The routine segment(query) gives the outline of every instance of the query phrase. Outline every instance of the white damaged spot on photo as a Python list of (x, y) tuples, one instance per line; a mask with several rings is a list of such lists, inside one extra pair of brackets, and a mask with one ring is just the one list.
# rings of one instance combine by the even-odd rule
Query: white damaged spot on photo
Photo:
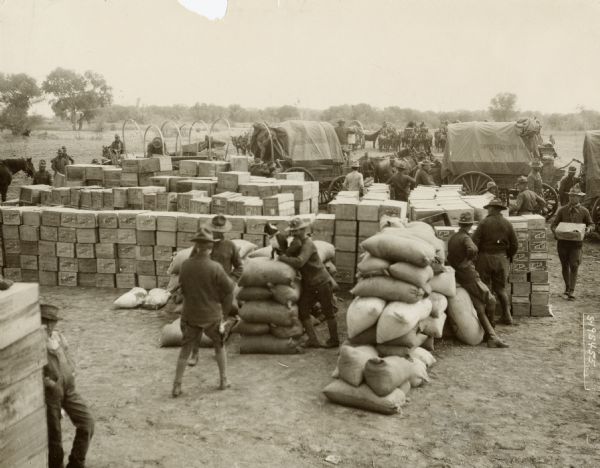
[(181, 5), (190, 11), (205, 17), (211, 20), (219, 20), (226, 16), (228, 0), (177, 0)]

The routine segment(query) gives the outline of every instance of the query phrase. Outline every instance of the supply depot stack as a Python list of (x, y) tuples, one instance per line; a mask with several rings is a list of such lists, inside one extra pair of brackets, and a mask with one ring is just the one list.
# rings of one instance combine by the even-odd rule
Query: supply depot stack
[(552, 316), (551, 306), (549, 302), (549, 278), (547, 266), (548, 259), (547, 234), (545, 227), (545, 219), (539, 215), (523, 215), (525, 216), (508, 217), (516, 232), (519, 246), (518, 253), (514, 256), (509, 279), (511, 286), (511, 299), (512, 313), (513, 317), (534, 316), (539, 317)]
[[(547, 233), (545, 227), (545, 219), (539, 215), (525, 215), (523, 216), (506, 216), (507, 220), (513, 225), (518, 241), (518, 250), (513, 259), (509, 276), (509, 286), (507, 290), (510, 296), (512, 313), (513, 317), (553, 317), (549, 297), (549, 286)], [(458, 227), (450, 226), (434, 226), (436, 235), (447, 244), (449, 238), (458, 231)], [(497, 315), (502, 316), (501, 305), (497, 303)], [(470, 231), (471, 236), (476, 228), (475, 224)]]
[(388, 218), (389, 226), (362, 242), (361, 247), (365, 251), (357, 268), (359, 281), (351, 291), (355, 298), (348, 308), (346, 319), (349, 339), (341, 348), (337, 367), (332, 377), (337, 378), (322, 391), (329, 400), (335, 403), (387, 414), (397, 413), (405, 402), (408, 391), (428, 380), (427, 368), (436, 362), (430, 352), (433, 348), (434, 339), (442, 337), (448, 304), (448, 297), (452, 298), (456, 293), (454, 270), (444, 266), (445, 252), (443, 241), (437, 238), (431, 226), (420, 222), (408, 223), (405, 228), (400, 218)]
[(407, 206), (405, 202), (389, 200), (389, 187), (384, 184), (372, 184), (363, 198), (359, 202), (359, 193), (348, 191), (339, 192), (336, 197), (328, 206), (329, 211), (335, 218), (334, 230), (333, 234), (336, 251), (336, 262), (337, 272), (336, 281), (341, 284), (354, 284), (356, 276), (356, 266), (359, 260), (358, 256), (361, 252), (361, 242), (378, 232), (380, 227), (380, 219), (384, 216), (396, 217), (405, 220), (407, 215)]
[(300, 296), (300, 284), (296, 277), (296, 271), (291, 267), (279, 261), (266, 257), (250, 258), (245, 264), (243, 274), (239, 282), (240, 290), (237, 297), (241, 306), (239, 311), (242, 322), (236, 327), (236, 331), (241, 334), (240, 353), (245, 354), (295, 354), (303, 351), (298, 341), (304, 331), (299, 319), (297, 302)]
[(0, 292), (0, 400), (2, 404), (0, 408), (0, 466), (14, 468), (42, 468), (47, 466), (47, 432), (43, 377), (43, 367), (46, 363), (46, 345), (45, 332), (41, 327), (38, 285), (29, 283), (16, 283), (7, 290)]

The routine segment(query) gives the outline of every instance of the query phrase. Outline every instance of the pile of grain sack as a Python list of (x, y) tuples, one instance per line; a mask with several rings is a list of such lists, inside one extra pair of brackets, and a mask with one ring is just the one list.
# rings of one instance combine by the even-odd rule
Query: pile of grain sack
[[(241, 334), (240, 347), (240, 354), (297, 354), (303, 352), (303, 339), (304, 329), (299, 319), (297, 303), (300, 297), (301, 291), (299, 274), (294, 268), (274, 258), (271, 245), (258, 250), (251, 242), (237, 239), (233, 241), (240, 250), (240, 255), (244, 263), (244, 270), (236, 289), (235, 295), (241, 320), (231, 332)], [(161, 334), (160, 343), (163, 347), (181, 345), (180, 318), (164, 326)], [(330, 274), (335, 274), (335, 267), (332, 262), (335, 256), (335, 249), (332, 244), (318, 240), (314, 242), (321, 259), (326, 265)], [(173, 261), (181, 263), (190, 255), (192, 248), (180, 251)], [(200, 345), (204, 347), (211, 347), (212, 343), (208, 337), (203, 335)], [(179, 281), (175, 275), (172, 281)]]
[[(398, 219), (383, 217), (381, 232), (363, 241), (361, 247), (365, 252), (357, 267), (359, 280), (351, 292), (355, 297), (347, 312), (348, 341), (341, 347), (337, 368), (333, 375), (336, 379), (323, 390), (327, 398), (335, 403), (387, 414), (396, 413), (405, 402), (408, 391), (428, 380), (427, 368), (436, 362), (433, 356), (434, 339), (442, 337), (448, 311), (457, 337), (462, 336), (464, 327), (478, 323), (475, 311), (465, 307), (463, 299), (455, 301), (457, 292), (453, 268), (444, 265), (446, 258), (444, 242), (436, 237), (432, 227), (422, 222), (403, 223)], [(465, 311), (472, 321), (464, 321)]]
[[(239, 283), (240, 289), (237, 298), (240, 308), (241, 321), (234, 330), (241, 335), (240, 346), (240, 354), (294, 354), (303, 352), (303, 339), (304, 329), (299, 319), (297, 303), (302, 292), (297, 270), (272, 258), (272, 247), (270, 246), (252, 252), (244, 266), (244, 271)], [(324, 241), (314, 240), (320, 258), (327, 267), (330, 274), (335, 274), (335, 267), (332, 262), (335, 256), (335, 249), (333, 245)], [(314, 315), (319, 315), (316, 309)]]

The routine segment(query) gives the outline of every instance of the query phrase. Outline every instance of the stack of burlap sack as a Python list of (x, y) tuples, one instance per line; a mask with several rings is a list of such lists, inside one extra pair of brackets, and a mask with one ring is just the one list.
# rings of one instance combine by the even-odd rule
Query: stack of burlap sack
[(426, 367), (436, 362), (428, 350), (433, 351), (433, 339), (442, 337), (449, 297), (456, 295), (454, 270), (444, 266), (445, 258), (444, 242), (436, 237), (431, 226), (418, 222), (403, 224), (399, 221), (390, 226), (385, 226), (381, 232), (364, 241), (361, 245), (365, 252), (357, 267), (359, 280), (351, 292), (355, 297), (347, 312), (347, 329), (349, 341), (341, 348), (337, 372), (338, 379), (325, 388), (324, 393), (333, 402), (388, 414), (396, 413), (404, 403), (406, 394), (411, 388), (428, 380)]
[[(181, 346), (182, 334), (180, 324), (180, 318), (178, 318), (171, 323), (166, 325), (162, 328), (159, 343), (161, 347)], [(194, 246), (181, 250), (175, 253), (168, 271), (171, 277), (168, 289), (171, 290), (179, 284), (178, 274), (172, 273), (180, 271), (182, 263), (189, 258)], [(231, 242), (235, 244), (244, 263), (246, 263), (249, 255), (257, 248), (256, 245), (248, 241), (240, 239), (235, 239)], [(213, 347), (212, 341), (204, 333), (199, 344), (203, 347)], [(183, 305), (182, 301), (182, 297), (178, 292), (174, 295), (178, 298), (176, 308), (176, 312), (181, 313)], [(240, 290), (236, 284), (236, 293)]]
[[(336, 268), (334, 263), (335, 255), (335, 247), (330, 243), (319, 240), (313, 240), (314, 243), (320, 258), (331, 275), (334, 276), (336, 272)], [(264, 257), (273, 257), (273, 247), (270, 245), (265, 247), (255, 250), (249, 254), (249, 258)], [(292, 242), (294, 238), (288, 237), (287, 241), (289, 246)]]
[(241, 320), (234, 330), (241, 335), (240, 346), (240, 353), (245, 354), (259, 353), (264, 354), (295, 354), (303, 351), (298, 339), (303, 335), (303, 327), (298, 317), (298, 309), (297, 305), (300, 295), (300, 284), (295, 270), (286, 264), (269, 257), (249, 258), (244, 267), (244, 271), (239, 283), (240, 288), (237, 297), (240, 308), (239, 312)]

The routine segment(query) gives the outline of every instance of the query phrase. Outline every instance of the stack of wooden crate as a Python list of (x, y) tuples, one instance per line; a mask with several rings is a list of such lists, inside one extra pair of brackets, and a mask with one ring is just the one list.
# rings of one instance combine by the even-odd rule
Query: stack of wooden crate
[(513, 258), (509, 280), (511, 284), (511, 300), (512, 312), (514, 316), (552, 316), (551, 308), (549, 302), (549, 277), (547, 269), (548, 253), (547, 236), (544, 217), (537, 215), (507, 217), (515, 229), (519, 245), (519, 250)]
[(43, 368), (47, 358), (45, 332), (41, 327), (38, 285), (29, 283), (16, 283), (5, 291), (0, 291), (0, 402), (0, 466), (14, 468), (41, 468), (47, 466), (48, 456), (47, 430), (43, 378)]
[(173, 168), (170, 156), (152, 156), (154, 157), (143, 158), (123, 159), (121, 163), (122, 168), (121, 181), (121, 187), (127, 187), (148, 186), (153, 184), (151, 178), (163, 175), (171, 175)]

